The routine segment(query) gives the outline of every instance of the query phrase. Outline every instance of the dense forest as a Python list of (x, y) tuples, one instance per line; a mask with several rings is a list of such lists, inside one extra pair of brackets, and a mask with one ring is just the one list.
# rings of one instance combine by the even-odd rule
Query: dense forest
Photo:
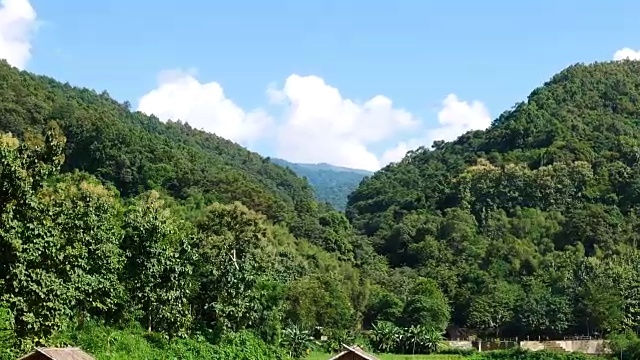
[[(411, 152), (400, 162), (386, 167), (364, 182), (350, 197), (346, 213), (351, 223), (393, 267), (434, 280), (452, 305), (451, 324), (493, 334), (559, 336), (563, 335), (603, 333), (640, 328), (640, 260), (638, 249), (640, 230), (640, 61), (625, 61), (570, 66), (530, 94), (527, 100), (500, 115), (486, 131), (472, 131), (451, 142), (438, 142)], [(401, 304), (393, 289), (387, 289), (386, 296)]]
[(345, 214), (315, 200), (312, 185), (292, 171), (226, 140), (179, 122), (164, 123), (102, 93), (75, 87), (0, 64), (0, 357), (9, 359), (37, 344), (77, 343), (97, 354), (116, 351), (112, 342), (130, 335), (167, 358), (273, 359), (304, 356), (313, 339), (328, 338), (320, 345), (328, 352), (371, 329), (370, 346), (381, 351), (408, 352), (397, 340), (412, 341), (413, 350), (433, 351), (441, 333), (459, 328), (482, 337), (608, 334), (640, 329), (640, 257), (637, 250), (640, 226), (640, 62), (625, 61), (571, 66), (531, 93), (528, 99), (499, 116), (488, 130), (468, 132), (452, 142), (438, 142), (408, 153), (402, 161), (388, 166), (363, 181), (349, 197)]
[(337, 210), (344, 211), (346, 206), (348, 197), (359, 185), (362, 180), (367, 176), (373, 175), (368, 171), (335, 166), (323, 163), (318, 164), (296, 163), (292, 163), (285, 160), (273, 158), (271, 161), (276, 164), (289, 168), (302, 178), (306, 178), (314, 190), (317, 200), (329, 204)]

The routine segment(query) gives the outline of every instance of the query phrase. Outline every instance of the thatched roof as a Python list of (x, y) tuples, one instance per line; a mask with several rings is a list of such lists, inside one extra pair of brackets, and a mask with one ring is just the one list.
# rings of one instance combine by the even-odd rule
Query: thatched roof
[(354, 353), (361, 357), (362, 358), (368, 360), (380, 360), (375, 357), (365, 352), (364, 350), (357, 346), (352, 346), (350, 347), (343, 344), (343, 351), (329, 360), (336, 360), (340, 358), (349, 353)]
[(68, 347), (70, 348), (37, 348), (31, 353), (19, 359), (20, 360), (27, 360), (32, 357), (38, 354), (42, 355), (52, 360), (95, 360), (94, 358), (79, 348)]

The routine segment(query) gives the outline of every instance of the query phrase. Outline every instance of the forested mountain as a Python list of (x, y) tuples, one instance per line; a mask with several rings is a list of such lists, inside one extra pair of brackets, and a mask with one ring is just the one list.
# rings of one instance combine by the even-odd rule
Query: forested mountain
[(344, 211), (347, 201), (348, 195), (356, 189), (360, 183), (366, 176), (370, 176), (373, 172), (336, 166), (324, 163), (315, 164), (299, 163), (292, 163), (285, 160), (273, 158), (271, 161), (276, 164), (289, 168), (295, 172), (298, 176), (307, 178), (314, 190), (317, 199), (322, 202), (326, 202), (332, 205), (335, 209)]
[(124, 197), (134, 196), (150, 189), (162, 189), (177, 199), (188, 200), (194, 208), (215, 201), (225, 203), (239, 201), (277, 223), (286, 224), (294, 234), (319, 239), (321, 230), (318, 224), (319, 211), (310, 186), (291, 171), (278, 166), (230, 141), (177, 122), (164, 124), (155, 117), (129, 111), (129, 105), (116, 102), (105, 92), (98, 94), (91, 90), (72, 87), (49, 78), (11, 70), (5, 63), (0, 68), (0, 99), (2, 119), (0, 131), (11, 133), (19, 137), (39, 133), (51, 121), (56, 121), (67, 139), (63, 171), (78, 170), (90, 173), (105, 183), (113, 184)]
[(465, 326), (481, 336), (509, 335), (561, 337), (568, 334), (607, 333), (640, 328), (640, 257), (637, 249), (640, 229), (640, 63), (627, 61), (571, 66), (531, 93), (527, 100), (501, 115), (488, 130), (467, 133), (451, 143), (437, 142), (432, 149), (421, 148), (364, 180), (350, 196), (345, 215), (315, 201), (312, 187), (293, 172), (231, 142), (178, 122), (164, 123), (100, 94), (0, 64), (0, 359), (10, 359), (36, 344), (79, 344), (100, 358), (279, 359), (304, 357), (313, 337), (330, 339), (320, 344), (327, 352), (356, 339), (362, 329), (372, 329), (369, 345), (381, 351), (433, 351), (447, 325)]
[[(47, 77), (21, 72), (4, 62), (0, 63), (0, 358), (16, 359), (10, 350), (23, 351), (35, 344), (51, 344), (55, 341), (78, 343), (87, 326), (105, 321), (119, 329), (133, 323), (167, 338), (193, 336), (197, 344), (182, 344), (198, 355), (206, 350), (222, 359), (276, 358), (284, 331), (294, 325), (309, 330), (321, 326), (329, 331), (355, 329), (362, 320), (372, 269), (384, 269), (384, 265), (364, 239), (355, 235), (344, 215), (318, 203), (307, 181), (234, 143), (178, 122), (163, 123), (154, 117), (130, 111), (128, 103), (119, 104), (107, 94), (63, 84)], [(81, 344), (98, 354), (112, 345), (104, 343)], [(190, 358), (182, 349), (177, 358)]]
[(486, 131), (472, 131), (451, 142), (436, 142), (431, 150), (425, 147), (409, 153), (401, 162), (387, 166), (367, 180), (350, 196), (346, 213), (353, 226), (373, 243), (377, 251), (385, 256), (393, 267), (409, 267), (418, 274), (435, 280), (451, 302), (454, 324), (512, 334), (582, 334), (640, 328), (640, 259), (638, 252), (640, 229), (640, 61), (623, 61), (570, 66), (530, 94), (527, 100), (500, 115)]

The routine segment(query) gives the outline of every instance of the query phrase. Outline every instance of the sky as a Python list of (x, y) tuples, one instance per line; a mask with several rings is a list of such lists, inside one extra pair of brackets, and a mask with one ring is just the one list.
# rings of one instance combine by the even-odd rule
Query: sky
[(431, 145), (434, 140), (452, 140), (468, 130), (488, 128), (493, 118), (514, 105), (560, 70), (574, 63), (640, 58), (640, 0), (540, 0), (534, 1), (478, 0), (272, 0), (268, 1), (138, 0), (0, 0), (0, 56), (16, 67), (100, 92), (106, 90), (119, 101), (129, 101), (133, 108), (164, 120), (179, 120), (234, 141), (264, 155), (305, 163), (322, 162), (372, 171), (401, 158), (408, 150)]

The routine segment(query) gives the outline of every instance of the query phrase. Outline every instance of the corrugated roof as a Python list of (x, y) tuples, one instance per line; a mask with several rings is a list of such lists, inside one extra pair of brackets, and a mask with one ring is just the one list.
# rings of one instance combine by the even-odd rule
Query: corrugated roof
[(359, 347), (358, 346), (354, 346), (350, 347), (345, 345), (341, 345), (343, 346), (343, 351), (329, 360), (336, 360), (348, 353), (354, 353), (367, 360), (380, 360), (375, 357), (374, 356), (367, 353)]
[(79, 348), (68, 347), (70, 348), (37, 348), (31, 353), (18, 360), (26, 359), (31, 356), (35, 353), (39, 353), (53, 360), (95, 360), (94, 358)]

